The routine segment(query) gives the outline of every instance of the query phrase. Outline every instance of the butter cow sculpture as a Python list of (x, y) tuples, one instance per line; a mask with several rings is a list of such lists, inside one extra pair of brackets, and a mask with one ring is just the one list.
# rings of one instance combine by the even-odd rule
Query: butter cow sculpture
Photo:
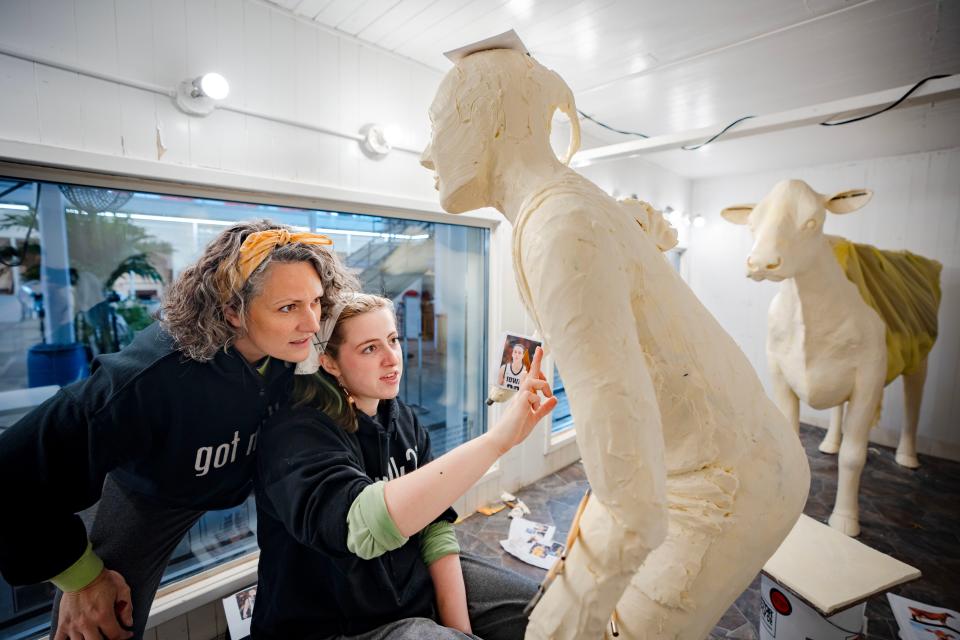
[(798, 439), (763, 389), (747, 359), (674, 271), (659, 249), (673, 241), (667, 228), (641, 203), (619, 203), (558, 160), (549, 143), (551, 120), (556, 108), (571, 116), (573, 138), (567, 158), (577, 149), (579, 132), (572, 93), (560, 77), (523, 53), (507, 48), (467, 54), (444, 78), (430, 109), (433, 132), (421, 164), (435, 172), (442, 207), (452, 214), (493, 205), (513, 224), (513, 258), (516, 281), (528, 312), (564, 377), (582, 457), (593, 494), (580, 521), (580, 534), (567, 559), (566, 566), (532, 613), (526, 638), (601, 638), (615, 608), (621, 637), (703, 639), (793, 527), (808, 493), (809, 469)]
[(819, 194), (801, 180), (782, 180), (758, 205), (736, 205), (722, 210), (722, 217), (736, 224), (748, 224), (756, 241), (747, 260), (747, 274), (751, 279), (783, 281), (770, 306), (768, 316), (767, 354), (775, 400), (795, 429), (799, 430), (799, 400), (816, 409), (833, 408), (830, 427), (819, 449), (827, 453), (840, 453), (837, 499), (828, 524), (854, 537), (860, 532), (857, 500), (860, 476), (866, 459), (869, 430), (879, 417), (884, 385), (903, 374), (906, 417), (896, 455), (896, 462), (911, 469), (919, 466), (916, 454), (916, 433), (929, 352), (937, 336), (937, 314), (940, 298), (940, 263), (906, 252), (883, 251), (822, 233), (826, 210), (839, 215), (859, 210), (873, 197), (867, 189), (848, 190), (830, 197)]

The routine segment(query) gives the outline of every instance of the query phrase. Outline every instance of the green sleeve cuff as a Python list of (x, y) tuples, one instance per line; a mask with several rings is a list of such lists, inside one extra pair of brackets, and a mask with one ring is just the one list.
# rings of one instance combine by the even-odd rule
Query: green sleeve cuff
[(104, 569), (104, 562), (92, 551), (92, 544), (88, 541), (83, 555), (72, 565), (49, 581), (63, 592), (74, 592), (83, 589), (96, 579)]
[(446, 521), (439, 521), (429, 525), (422, 530), (420, 538), (420, 548), (423, 561), (428, 567), (437, 560), (448, 555), (459, 554), (461, 550), (452, 524)]
[(347, 515), (347, 547), (350, 552), (365, 560), (373, 559), (404, 545), (408, 539), (402, 535), (389, 513), (385, 503), (384, 493), (385, 481), (380, 481), (364, 488), (351, 505)]

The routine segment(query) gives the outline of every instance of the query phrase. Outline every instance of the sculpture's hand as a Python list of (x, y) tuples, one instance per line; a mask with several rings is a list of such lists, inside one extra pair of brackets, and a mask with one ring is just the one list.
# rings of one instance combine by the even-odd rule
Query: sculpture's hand
[[(539, 420), (553, 410), (557, 402), (541, 370), (543, 354), (542, 348), (538, 347), (534, 356), (529, 373), (520, 385), (520, 389), (507, 405), (504, 414), (490, 430), (490, 436), (494, 438), (502, 455), (521, 442), (529, 435)], [(546, 398), (541, 399), (540, 393)]]

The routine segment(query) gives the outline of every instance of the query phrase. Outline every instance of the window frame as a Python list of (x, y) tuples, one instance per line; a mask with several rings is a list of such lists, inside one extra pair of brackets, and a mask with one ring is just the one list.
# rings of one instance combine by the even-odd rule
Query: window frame
[[(489, 214), (453, 216), (430, 208), (430, 202), (271, 179), (186, 166), (173, 166), (140, 160), (110, 158), (98, 154), (30, 145), (24, 146), (39, 149), (40, 162), (49, 162), (57, 152), (76, 158), (90, 160), (90, 164), (105, 170), (25, 163), (2, 158), (7, 146), (0, 144), (0, 176), (39, 182), (60, 183), (189, 197), (298, 208), (310, 211), (321, 210), (489, 230), (484, 247), (487, 253), (482, 297), (486, 306), (486, 326), (493, 326), (490, 267), (492, 244), (490, 239), (502, 220)], [(151, 611), (150, 625), (154, 625), (209, 602), (224, 589), (223, 578), (231, 589), (237, 579), (245, 580), (248, 574), (234, 575), (241, 568), (260, 557), (258, 548), (162, 586), (155, 597), (154, 607), (166, 602), (159, 612)], [(242, 180), (248, 189), (189, 180), (185, 176), (201, 176), (226, 181)], [(108, 172), (107, 165), (118, 164), (125, 168), (139, 166), (152, 169), (140, 174)], [(486, 405), (481, 408), (482, 432), (486, 431), (490, 418)], [(345, 196), (306, 195), (304, 190)], [(485, 337), (480, 353), (488, 353), (488, 341)], [(197, 592), (196, 585), (210, 585), (209, 589)], [(274, 190), (289, 185), (293, 193)], [(168, 173), (170, 177), (157, 177), (156, 173)]]

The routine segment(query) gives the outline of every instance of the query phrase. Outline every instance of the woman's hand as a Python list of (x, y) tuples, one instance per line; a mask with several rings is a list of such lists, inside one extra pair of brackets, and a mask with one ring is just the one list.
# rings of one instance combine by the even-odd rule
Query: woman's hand
[[(496, 442), (501, 456), (507, 452), (526, 438), (540, 419), (553, 410), (557, 402), (541, 370), (543, 350), (537, 346), (529, 372), (522, 381), (519, 390), (506, 406), (504, 414), (490, 430), (488, 435)], [(540, 393), (546, 398), (541, 401)]]
[[(501, 456), (529, 435), (537, 421), (553, 409), (557, 402), (540, 370), (542, 351), (538, 348), (529, 374), (514, 397), (507, 403), (503, 417), (488, 432), (461, 445), (414, 471), (388, 481), (384, 488), (384, 499), (388, 512), (402, 535), (408, 537), (421, 530), (464, 494)], [(542, 401), (538, 392), (547, 397)]]
[(133, 637), (133, 633), (122, 628), (121, 624), (132, 628), (133, 622), (130, 590), (124, 578), (115, 571), (104, 569), (94, 581), (79, 591), (63, 593), (59, 610), (58, 627), (55, 640), (65, 640), (73, 638), (106, 638), (110, 640), (121, 640)]

